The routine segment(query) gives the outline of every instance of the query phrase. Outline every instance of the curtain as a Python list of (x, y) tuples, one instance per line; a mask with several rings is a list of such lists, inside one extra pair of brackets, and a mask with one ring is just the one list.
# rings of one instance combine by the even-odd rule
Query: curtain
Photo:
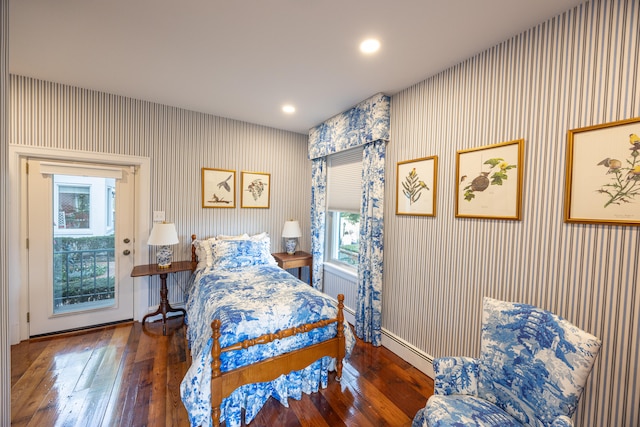
[(385, 143), (389, 140), (390, 118), (390, 97), (383, 94), (377, 94), (351, 108), (310, 129), (308, 153), (312, 163), (312, 204), (311, 211), (313, 274), (313, 287), (322, 290), (325, 241), (327, 163), (326, 156), (359, 146), (364, 146), (363, 161), (363, 190), (361, 210), (358, 280), (358, 298), (356, 310), (356, 333), (360, 338), (377, 346), (381, 344), (381, 302), (383, 267), (383, 207)]
[(314, 127), (309, 132), (308, 155), (309, 159), (314, 159), (367, 144), (379, 140), (389, 141), (390, 123), (390, 97), (383, 94), (376, 94), (346, 111), (337, 115)]
[(356, 315), (356, 333), (358, 337), (377, 346), (381, 345), (381, 300), (383, 276), (383, 247), (384, 177), (386, 142), (381, 140), (364, 145), (362, 178), (363, 186), (360, 225), (360, 238), (358, 262), (358, 291)]
[(327, 163), (325, 157), (312, 159), (312, 180), (311, 203), (311, 248), (313, 260), (313, 287), (322, 291), (323, 285), (323, 272), (325, 240), (326, 204)]

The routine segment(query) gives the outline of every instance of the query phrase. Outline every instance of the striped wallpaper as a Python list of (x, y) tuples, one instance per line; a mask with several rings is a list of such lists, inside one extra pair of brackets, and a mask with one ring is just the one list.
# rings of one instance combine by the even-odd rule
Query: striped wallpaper
[[(387, 152), (387, 185), (385, 209), (385, 265), (383, 307), (383, 327), (432, 356), (457, 355), (478, 356), (483, 295), (533, 304), (557, 313), (602, 339), (603, 346), (575, 419), (580, 426), (640, 426), (640, 289), (640, 227), (567, 224), (563, 223), (566, 130), (640, 116), (640, 3), (636, 0), (595, 0), (571, 10), (407, 89), (392, 97), (391, 138)], [(519, 139), (525, 138), (523, 221), (456, 219), (454, 213), (456, 150)], [(434, 218), (395, 215), (396, 162), (438, 154), (439, 160), (438, 216)]]
[[(14, 144), (149, 157), (151, 161), (151, 194), (143, 196), (150, 197), (151, 210), (164, 210), (167, 221), (175, 222), (181, 244), (174, 248), (174, 259), (190, 259), (190, 235), (209, 236), (223, 234), (270, 232), (274, 252), (284, 250), (280, 236), (285, 220), (292, 218), (300, 220), (302, 229), (310, 229), (310, 163), (306, 158), (307, 136), (133, 99), (12, 75), (11, 88), (10, 142)], [(237, 194), (236, 209), (201, 209), (201, 167), (236, 170), (236, 188), (240, 188), (241, 170), (271, 173), (271, 200), (269, 209), (240, 208), (240, 198)], [(172, 303), (184, 301), (182, 290), (189, 276), (185, 274), (174, 274), (169, 281), (169, 298)], [(159, 278), (155, 275), (151, 280), (149, 307), (156, 307), (159, 301)], [(301, 239), (300, 247), (309, 251), (310, 239), (308, 231)]]
[(10, 425), (10, 400), (4, 396), (10, 396), (10, 353), (9, 348), (10, 338), (9, 325), (8, 254), (8, 218), (7, 212), (9, 183), (8, 176), (8, 119), (9, 115), (8, 104), (9, 72), (8, 62), (9, 56), (9, 2), (2, 0), (0, 4), (0, 157), (1, 161), (0, 168), (0, 210), (2, 214), (0, 220), (0, 361), (0, 411), (0, 425)]

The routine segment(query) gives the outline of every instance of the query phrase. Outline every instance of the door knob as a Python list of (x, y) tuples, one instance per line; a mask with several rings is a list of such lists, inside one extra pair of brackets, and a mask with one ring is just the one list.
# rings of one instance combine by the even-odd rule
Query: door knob
[(131, 253), (130, 250), (126, 249), (123, 251), (123, 255), (129, 255)]
[(126, 244), (130, 243), (130, 239), (128, 238), (126, 238), (122, 241)]

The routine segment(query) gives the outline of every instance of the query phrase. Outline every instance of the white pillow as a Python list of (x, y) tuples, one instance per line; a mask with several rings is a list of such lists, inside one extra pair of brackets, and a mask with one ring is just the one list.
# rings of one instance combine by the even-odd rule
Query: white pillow
[(249, 240), (256, 241), (269, 240), (269, 236), (267, 232), (264, 232), (250, 236)]
[(196, 256), (198, 259), (198, 263), (197, 268), (205, 267), (211, 267), (213, 263), (213, 257), (211, 249), (212, 244), (218, 239), (214, 238), (210, 238), (203, 240), (196, 240), (192, 243), (195, 247), (196, 251)]
[(218, 240), (249, 240), (249, 235), (245, 233), (244, 233), (240, 235), (225, 235), (219, 234), (217, 237)]

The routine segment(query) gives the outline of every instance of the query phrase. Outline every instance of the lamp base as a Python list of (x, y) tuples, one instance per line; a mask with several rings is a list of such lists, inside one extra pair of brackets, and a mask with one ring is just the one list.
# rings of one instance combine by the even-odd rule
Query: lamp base
[(287, 253), (287, 254), (292, 255), (294, 254), (296, 249), (297, 243), (297, 238), (285, 238), (285, 249)]
[(158, 268), (162, 269), (171, 267), (172, 257), (172, 249), (168, 246), (161, 246), (157, 251), (156, 256)]

